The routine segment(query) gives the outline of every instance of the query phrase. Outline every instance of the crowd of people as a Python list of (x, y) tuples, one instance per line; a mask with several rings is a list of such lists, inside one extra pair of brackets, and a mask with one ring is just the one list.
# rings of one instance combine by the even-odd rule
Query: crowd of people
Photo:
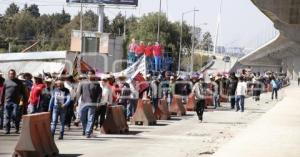
[(130, 66), (137, 61), (140, 57), (144, 55), (146, 59), (146, 64), (148, 71), (156, 71), (158, 72), (162, 70), (162, 61), (163, 47), (157, 42), (153, 45), (149, 42), (146, 46), (143, 41), (140, 41), (139, 44), (137, 44), (135, 39), (132, 39), (132, 40), (128, 47), (128, 67)]
[[(17, 75), (16, 70), (10, 69), (5, 80), (2, 73), (0, 73), (0, 129), (5, 129), (5, 134), (11, 134), (12, 123), (16, 133), (20, 132), (20, 124), (22, 115), (43, 112), (51, 112), (51, 132), (54, 137), (57, 126), (60, 125), (60, 131), (58, 139), (63, 139), (66, 126), (69, 130), (72, 123), (76, 126), (82, 125), (82, 135), (90, 138), (94, 130), (102, 126), (105, 120), (107, 107), (113, 105), (122, 105), (124, 110), (124, 115), (129, 122), (135, 112), (136, 106), (139, 99), (150, 99), (153, 107), (153, 112), (158, 109), (159, 99), (165, 99), (170, 107), (175, 95), (181, 96), (184, 103), (190, 95), (195, 101), (195, 110), (201, 122), (203, 119), (203, 111), (210, 105), (215, 109), (221, 107), (221, 102), (230, 102), (232, 110), (244, 112), (245, 108), (245, 98), (250, 95), (259, 102), (261, 93), (268, 90), (272, 92), (271, 99), (278, 98), (277, 92), (283, 85), (288, 83), (287, 78), (280, 78), (274, 73), (267, 73), (263, 75), (259, 73), (247, 73), (244, 69), (242, 72), (226, 74), (219, 73), (210, 75), (203, 73), (195, 73), (191, 75), (177, 75), (171, 72), (154, 72), (147, 75), (144, 81), (133, 79), (129, 82), (125, 75), (117, 77), (109, 73), (104, 74), (100, 77), (96, 77), (95, 71), (91, 70), (75, 78), (71, 75), (54, 76), (38, 74), (33, 76), (27, 73)], [(209, 105), (208, 100), (212, 100)]]

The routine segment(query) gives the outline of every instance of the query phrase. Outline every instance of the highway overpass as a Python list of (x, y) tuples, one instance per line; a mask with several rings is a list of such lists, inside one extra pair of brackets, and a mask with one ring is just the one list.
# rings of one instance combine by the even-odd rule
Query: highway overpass
[(279, 35), (274, 39), (265, 45), (264, 45), (253, 52), (245, 56), (238, 61), (240, 65), (247, 66), (251, 66), (254, 71), (275, 70), (279, 72), (286, 72), (290, 78), (295, 80), (299, 77), (300, 67), (300, 8), (300, 0), (251, 0), (267, 17), (273, 21), (275, 28), (279, 30)]

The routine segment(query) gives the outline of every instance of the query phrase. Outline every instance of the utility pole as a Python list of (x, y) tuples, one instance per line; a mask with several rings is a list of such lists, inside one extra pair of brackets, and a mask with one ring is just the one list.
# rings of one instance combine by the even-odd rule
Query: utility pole
[[(185, 12), (182, 13), (181, 21), (181, 25), (180, 38), (180, 45), (179, 56), (178, 71), (179, 73), (180, 71), (181, 60), (182, 46), (182, 42), (183, 38), (182, 40), (183, 36), (183, 23), (184, 15), (191, 12), (194, 12), (194, 17), (195, 15), (195, 12), (200, 10), (196, 10), (194, 7), (194, 10), (189, 11)], [(194, 18), (194, 28), (195, 26), (195, 17)], [(195, 34), (194, 32), (193, 34)], [(195, 33), (195, 30), (194, 31)]]
[(191, 60), (191, 73), (192, 73), (194, 69), (193, 68), (194, 64), (194, 60), (195, 46), (195, 24), (196, 10), (197, 12), (196, 8), (194, 8), (193, 23), (193, 28), (192, 41), (192, 45)]
[(83, 5), (82, 0), (81, 0), (81, 4), (80, 17), (80, 43), (81, 45), (80, 44), (81, 52), (82, 54), (83, 50)]
[(127, 14), (125, 10), (124, 22), (124, 26), (123, 35), (123, 40), (126, 41), (126, 28), (127, 30), (126, 26), (126, 22)]
[(183, 36), (182, 38), (183, 34), (183, 19), (184, 13), (182, 13), (181, 22), (180, 37), (180, 44), (179, 55), (178, 70), (178, 75), (180, 71), (181, 61), (182, 46), (182, 40)]
[(221, 0), (219, 11), (219, 13), (217, 23), (216, 33), (216, 37), (214, 45), (214, 52), (212, 53), (216, 54), (218, 42), (219, 34), (219, 29), (221, 20), (222, 8), (223, 0)]
[(98, 7), (98, 31), (99, 33), (103, 33), (104, 31), (104, 5), (102, 4), (101, 3)]
[(157, 42), (160, 42), (160, 25), (161, 11), (161, 0), (160, 0), (159, 5), (159, 9), (158, 22), (158, 26), (157, 31), (158, 29), (157, 36)]

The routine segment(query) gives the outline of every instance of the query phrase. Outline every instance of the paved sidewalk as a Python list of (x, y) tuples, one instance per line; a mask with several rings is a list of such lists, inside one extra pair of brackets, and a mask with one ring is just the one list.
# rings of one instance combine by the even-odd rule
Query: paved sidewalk
[(214, 156), (215, 157), (300, 157), (300, 99), (300, 87), (295, 85), (289, 87), (285, 89), (285, 97), (274, 108), (264, 115), (258, 120), (243, 131), (227, 144), (220, 148)]

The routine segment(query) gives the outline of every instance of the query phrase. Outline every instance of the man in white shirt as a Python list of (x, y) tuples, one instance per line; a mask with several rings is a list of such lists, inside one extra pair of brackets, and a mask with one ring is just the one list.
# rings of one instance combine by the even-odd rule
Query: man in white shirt
[[(112, 105), (113, 102), (112, 97), (112, 92), (108, 85), (108, 76), (103, 76), (105, 77), (102, 77), (101, 85), (102, 89), (102, 97), (101, 102), (97, 107), (97, 111), (96, 116), (94, 122), (97, 130), (99, 123), (100, 127), (101, 128), (104, 122), (106, 114), (107, 106)], [(99, 118), (100, 116), (100, 120)]]
[(236, 111), (242, 110), (240, 111), (243, 112), (244, 112), (244, 103), (245, 97), (247, 93), (247, 83), (245, 81), (244, 77), (240, 77), (239, 80), (236, 91)]

